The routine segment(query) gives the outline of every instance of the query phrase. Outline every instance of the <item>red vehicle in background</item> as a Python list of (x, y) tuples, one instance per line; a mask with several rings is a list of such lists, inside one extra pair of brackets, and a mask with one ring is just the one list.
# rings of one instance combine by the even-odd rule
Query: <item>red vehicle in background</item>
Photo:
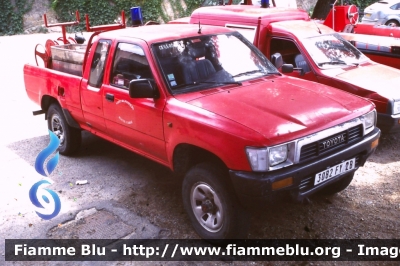
[(238, 30), (265, 55), (284, 73), (288, 75), (328, 85), (361, 96), (370, 100), (375, 103), (378, 113), (378, 126), (385, 132), (400, 132), (400, 70), (373, 62), (335, 31), (331, 28), (310, 19), (307, 13), (303, 10), (286, 8), (260, 8), (249, 6), (216, 6), (199, 8), (192, 13), (189, 22), (194, 24), (222, 26)]
[(325, 21), (318, 21), (340, 33), (344, 38), (349, 41), (372, 60), (376, 62), (400, 69), (400, 27), (396, 27), (384, 25), (368, 24), (359, 23), (359, 17), (358, 8), (354, 5), (336, 6), (334, 4)]
[[(363, 24), (359, 22), (359, 15), (358, 8), (354, 5), (343, 5), (343, 0), (341, 5), (336, 5), (339, 1), (335, 1), (326, 19), (322, 20), (315, 20), (319, 23), (329, 27), (336, 31), (341, 33), (344, 38), (349, 41), (372, 60), (379, 63), (400, 69), (400, 27), (395, 27), (383, 25)], [(296, 4), (289, 1), (270, 1), (269, 7), (292, 7)], [(244, 0), (241, 4), (244, 5), (254, 5), (255, 1), (260, 6), (261, 1)], [(182, 18), (169, 23), (188, 23), (190, 19), (186, 18)], [(209, 4), (212, 2), (213, 5), (222, 5), (222, 1), (204, 1)], [(230, 5), (235, 3), (231, 0), (224, 2), (225, 5)]]
[(376, 126), (376, 112), (372, 103), (360, 97), (320, 84), (282, 75), (261, 52), (236, 31), (221, 27), (190, 25), (156, 25), (106, 31), (123, 25), (87, 28), (96, 31), (85, 45), (70, 43), (59, 45), (50, 42), (44, 53), (35, 53), (46, 62), (45, 67), (24, 65), (24, 80), (28, 97), (41, 107), (35, 114), (45, 113), (49, 129), (60, 138), (59, 153), (68, 155), (79, 150), (82, 129), (166, 166), (183, 179), (182, 188), (183, 205), (196, 232), (204, 239), (246, 238), (249, 218), (244, 207), (255, 207), (284, 195), (300, 201), (317, 192), (332, 194), (345, 189), (351, 182), (355, 172), (375, 150), (378, 144), (380, 131)]

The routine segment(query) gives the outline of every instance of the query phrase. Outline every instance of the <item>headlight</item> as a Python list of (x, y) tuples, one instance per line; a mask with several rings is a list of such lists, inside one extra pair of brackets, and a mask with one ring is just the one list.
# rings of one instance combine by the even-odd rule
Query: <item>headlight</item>
[(393, 104), (393, 114), (397, 114), (400, 113), (400, 101), (395, 101)]
[(376, 122), (376, 113), (377, 112), (373, 111), (365, 115), (364, 116), (364, 128), (367, 129), (371, 128), (371, 127), (375, 126)]
[(252, 170), (257, 172), (274, 170), (291, 165), (292, 165), (294, 160), (295, 142), (289, 142), (291, 143), (281, 144), (282, 145), (266, 148), (258, 148), (246, 147), (246, 153), (251, 166)]
[(279, 146), (270, 148), (269, 153), (269, 164), (270, 166), (274, 166), (283, 162), (287, 160), (288, 153), (288, 149), (287, 145), (283, 145)]

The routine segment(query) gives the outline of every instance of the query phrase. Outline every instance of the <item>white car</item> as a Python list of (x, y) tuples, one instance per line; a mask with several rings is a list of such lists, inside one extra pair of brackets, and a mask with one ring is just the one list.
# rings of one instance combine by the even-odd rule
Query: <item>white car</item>
[(367, 7), (364, 11), (364, 15), (362, 19), (362, 23), (371, 24), (381, 25), (394, 26), (400, 26), (400, 0), (382, 0), (384, 1), (379, 1)]

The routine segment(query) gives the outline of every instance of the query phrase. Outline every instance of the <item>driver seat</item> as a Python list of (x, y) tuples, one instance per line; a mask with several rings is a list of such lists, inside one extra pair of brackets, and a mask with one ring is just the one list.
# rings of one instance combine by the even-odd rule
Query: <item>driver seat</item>
[(183, 80), (185, 84), (192, 83), (200, 81), (205, 80), (212, 74), (216, 73), (215, 69), (211, 62), (207, 59), (205, 57), (206, 52), (205, 47), (192, 47), (188, 50), (188, 54), (191, 60), (182, 66), (182, 70)]
[(308, 64), (304, 58), (302, 54), (297, 54), (299, 55), (296, 55), (294, 60), (295, 62), (296, 68), (301, 68), (305, 74), (306, 73), (307, 73), (311, 71), (311, 70)]

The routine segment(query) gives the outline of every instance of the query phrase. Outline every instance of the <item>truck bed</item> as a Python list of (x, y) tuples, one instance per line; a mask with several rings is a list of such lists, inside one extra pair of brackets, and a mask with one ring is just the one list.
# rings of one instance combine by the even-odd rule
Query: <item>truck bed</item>
[(84, 59), (86, 49), (87, 45), (75, 44), (67, 44), (65, 45), (59, 45), (51, 47), (52, 61), (52, 69), (56, 70), (75, 75), (82, 76), (82, 67)]
[(27, 94), (29, 98), (40, 106), (42, 106), (42, 101), (46, 101), (41, 97), (45, 94), (58, 100), (58, 101), (63, 108), (68, 108), (71, 114), (79, 121), (79, 117), (82, 117), (82, 113), (80, 101), (80, 94), (79, 90), (82, 79), (80, 76), (74, 75), (56, 70), (36, 66), (28, 64), (24, 65), (24, 81)]

